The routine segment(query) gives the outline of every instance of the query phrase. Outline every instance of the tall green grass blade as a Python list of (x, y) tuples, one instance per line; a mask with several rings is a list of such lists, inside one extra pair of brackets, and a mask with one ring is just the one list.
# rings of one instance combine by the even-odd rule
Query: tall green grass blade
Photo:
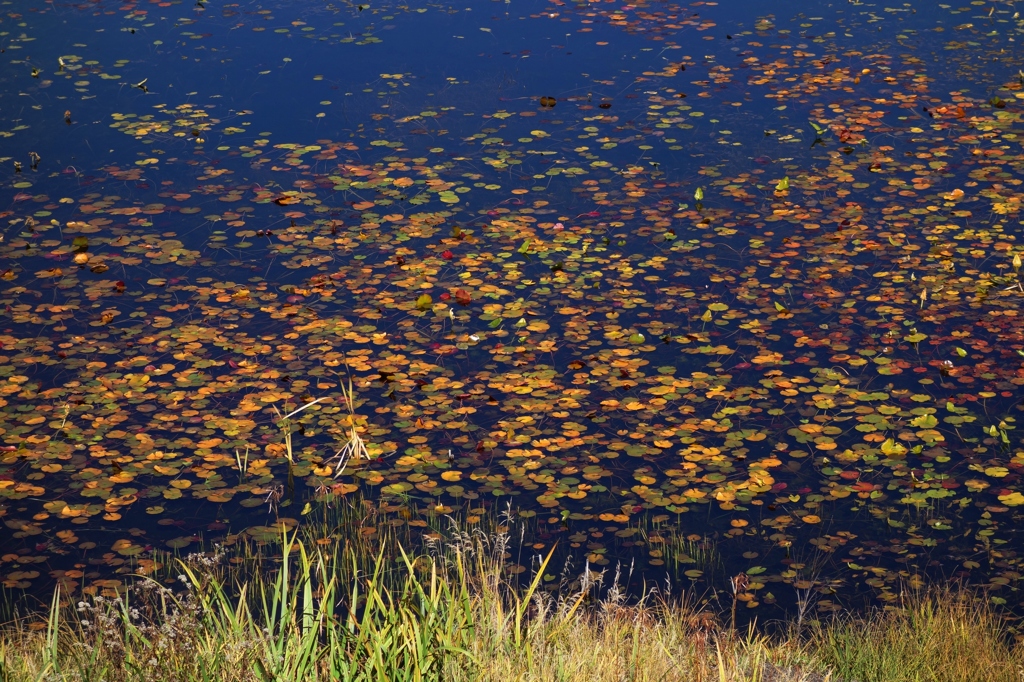
[(522, 626), (523, 618), (536, 590), (543, 578), (544, 574), (557, 546), (556, 542), (542, 562), (528, 588), (520, 598), (517, 598), (515, 613), (515, 629), (514, 634), (515, 644), (517, 648), (522, 648)]

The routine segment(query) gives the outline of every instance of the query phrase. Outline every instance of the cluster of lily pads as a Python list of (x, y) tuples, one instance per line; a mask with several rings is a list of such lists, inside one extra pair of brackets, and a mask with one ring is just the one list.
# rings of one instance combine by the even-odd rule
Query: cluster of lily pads
[[(90, 590), (112, 587), (103, 565), (126, 571), (153, 570), (155, 549), (198, 543), (203, 527), (270, 541), (316, 506), (359, 494), (410, 526), (461, 509), (474, 519), (507, 500), (535, 530), (525, 543), (539, 551), (561, 541), (597, 567), (639, 555), (651, 570), (677, 569), (692, 581), (712, 580), (711, 570), (694, 567), (697, 540), (729, 556), (728, 573), (755, 576), (743, 592), (748, 607), (774, 602), (779, 583), (821, 592), (821, 608), (837, 608), (845, 592), (867, 586), (884, 601), (934, 576), (985, 583), (1000, 604), (1015, 591), (1020, 561), (1013, 534), (1023, 500), (1024, 445), (1017, 427), (1024, 381), (1020, 121), (1024, 92), (1017, 77), (1000, 84), (999, 94), (936, 91), (922, 59), (801, 44), (766, 19), (728, 39), (745, 50), (734, 67), (687, 55), (647, 72), (631, 98), (603, 107), (591, 97), (553, 98), (546, 93), (485, 114), (472, 134), (422, 142), (415, 127), (442, 125), (465, 133), (457, 106), (376, 119), (384, 133), (293, 142), (251, 133), (194, 102), (110, 116), (113, 129), (148, 145), (136, 160), (97, 168), (81, 189), (60, 177), (16, 187), (1, 256), (5, 321), (0, 339), (0, 517), (21, 548), (0, 556), (4, 585), (25, 589), (52, 577)], [(614, 26), (650, 28), (652, 39), (716, 28), (708, 19), (601, 9)], [(749, 141), (751, 97), (804, 111)], [(162, 178), (145, 196), (116, 188)], [(708, 78), (680, 85), (684, 72)]]

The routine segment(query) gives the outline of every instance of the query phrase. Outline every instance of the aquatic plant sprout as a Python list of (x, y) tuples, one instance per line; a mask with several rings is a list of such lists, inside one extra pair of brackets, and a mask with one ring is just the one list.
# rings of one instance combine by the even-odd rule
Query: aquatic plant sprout
[(350, 375), (347, 379), (347, 386), (342, 386), (341, 389), (344, 401), (348, 407), (350, 426), (348, 427), (347, 440), (344, 445), (335, 455), (336, 460), (334, 477), (338, 478), (344, 472), (346, 464), (351, 460), (369, 459), (370, 456), (365, 444), (356, 427), (355, 402), (355, 392)]

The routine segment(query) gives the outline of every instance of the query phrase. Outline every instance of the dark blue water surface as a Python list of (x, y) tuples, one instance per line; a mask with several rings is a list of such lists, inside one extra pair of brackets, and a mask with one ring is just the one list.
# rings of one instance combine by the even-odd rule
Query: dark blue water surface
[(472, 525), (505, 509), (522, 528), (512, 564), (557, 545), (563, 573), (620, 567), (634, 589), (654, 583), (712, 598), (742, 571), (753, 581), (741, 598), (758, 617), (803, 596), (825, 612), (896, 600), (905, 589), (949, 581), (985, 586), (990, 600), (1017, 605), (1024, 446), (1017, 425), (1024, 385), (1020, 260), (1024, 24), (1011, 3), (527, 2), (460, 3), (4, 2), (0, 19), (0, 307), (0, 575), (10, 598), (45, 593), (56, 580), (79, 590), (108, 590), (203, 542), (265, 541), (345, 500), (361, 499), (367, 538), (387, 524), (434, 530), (451, 514)]

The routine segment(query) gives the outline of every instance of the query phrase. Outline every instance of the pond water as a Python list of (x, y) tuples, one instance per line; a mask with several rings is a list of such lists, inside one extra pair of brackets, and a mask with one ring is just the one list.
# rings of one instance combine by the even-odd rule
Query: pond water
[(469, 520), (507, 508), (525, 525), (518, 556), (558, 549), (577, 568), (631, 566), (633, 586), (658, 581), (712, 596), (741, 571), (753, 582), (743, 597), (748, 613), (769, 617), (800, 594), (823, 612), (893, 601), (902, 591), (940, 580), (983, 585), (996, 604), (1019, 602), (1024, 446), (1018, 422), (1024, 390), (1021, 266), (1024, 75), (1019, 71), (1024, 22), (1009, 2), (533, 2), (46, 2), (0, 2), (0, 216), (4, 229), (0, 250), (0, 573), (8, 598), (46, 593), (57, 580), (77, 590), (114, 589), (128, 573), (152, 570), (164, 550), (186, 551), (242, 533), (263, 541), (340, 498), (359, 498), (387, 523), (430, 529), (450, 513)]

